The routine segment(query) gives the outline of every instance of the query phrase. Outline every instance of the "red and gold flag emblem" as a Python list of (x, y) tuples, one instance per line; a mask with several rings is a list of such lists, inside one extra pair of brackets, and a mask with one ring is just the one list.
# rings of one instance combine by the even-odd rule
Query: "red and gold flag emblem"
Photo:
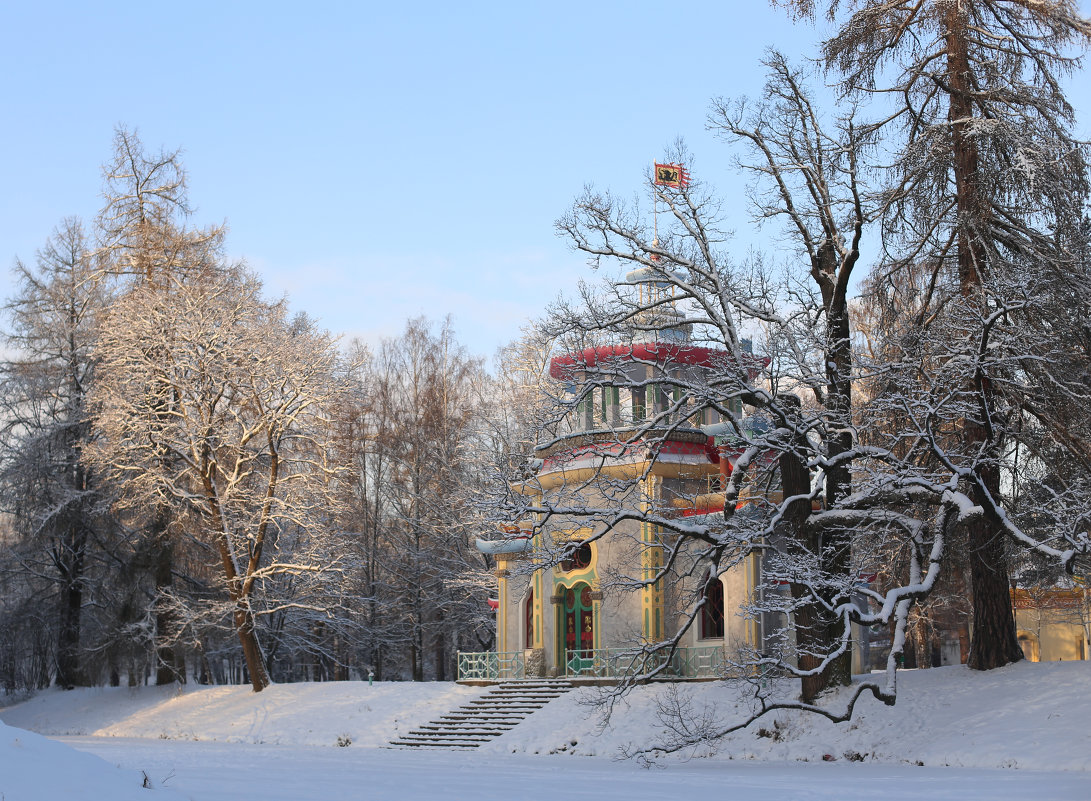
[(655, 163), (654, 168), (654, 185), (680, 188), (688, 185), (689, 181), (689, 175), (682, 165), (672, 163), (668, 164)]

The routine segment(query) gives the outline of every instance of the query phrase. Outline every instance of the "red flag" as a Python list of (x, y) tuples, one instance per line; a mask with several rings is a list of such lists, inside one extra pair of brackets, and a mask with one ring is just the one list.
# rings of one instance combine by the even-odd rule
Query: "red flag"
[(656, 185), (679, 188), (689, 185), (689, 174), (682, 165), (673, 163), (667, 164), (655, 163), (654, 168), (654, 184)]

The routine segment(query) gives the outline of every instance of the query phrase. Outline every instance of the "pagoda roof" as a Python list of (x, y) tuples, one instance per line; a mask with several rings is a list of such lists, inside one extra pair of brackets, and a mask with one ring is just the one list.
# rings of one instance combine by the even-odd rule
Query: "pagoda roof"
[[(736, 363), (735, 357), (726, 350), (679, 343), (648, 342), (625, 345), (606, 345), (588, 348), (553, 358), (550, 364), (550, 375), (558, 380), (570, 379), (574, 373), (598, 366), (631, 361), (636, 362), (675, 363), (711, 369), (721, 368)], [(751, 356), (747, 353), (744, 357), (747, 371), (752, 377), (768, 363), (768, 359)]]

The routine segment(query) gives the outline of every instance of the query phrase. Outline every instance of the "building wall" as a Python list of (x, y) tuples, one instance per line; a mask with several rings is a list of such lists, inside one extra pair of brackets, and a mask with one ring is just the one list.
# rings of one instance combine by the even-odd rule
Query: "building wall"
[[(676, 576), (644, 589), (621, 589), (611, 584), (610, 571), (651, 578), (661, 563), (663, 550), (654, 546), (665, 535), (654, 526), (631, 520), (619, 523), (607, 535), (592, 541), (592, 562), (585, 568), (567, 571), (558, 566), (539, 569), (531, 576), (524, 575), (531, 566), (522, 556), (501, 568), (501, 609), (498, 617), (499, 651), (527, 650), (527, 665), (540, 663), (548, 676), (564, 673), (563, 597), (566, 590), (579, 583), (586, 583), (592, 591), (594, 615), (594, 649), (626, 649), (637, 643), (658, 641), (670, 634), (685, 617), (695, 589), (703, 585), (709, 566), (700, 566), (687, 576)], [(724, 637), (702, 638), (699, 624), (692, 626), (681, 644), (685, 647), (726, 646), (730, 649), (757, 643), (760, 626), (742, 616), (741, 611), (756, 583), (757, 557), (752, 555), (720, 577), (724, 587)], [(536, 549), (561, 547), (565, 541), (585, 541), (597, 532), (592, 521), (552, 518), (535, 540)], [(571, 492), (563, 484), (546, 490), (552, 503), (583, 503), (606, 508), (617, 499), (604, 497), (598, 481)], [(640, 485), (629, 487), (627, 501), (635, 506), (661, 499), (664, 481), (654, 474)], [(529, 642), (526, 633), (525, 601), (533, 587), (534, 636)], [(703, 475), (697, 483), (683, 488), (688, 493), (708, 485)], [(705, 473), (719, 472), (711, 463), (700, 469)], [(683, 480), (674, 477), (672, 486), (677, 490)]]
[(1082, 611), (1078, 606), (1057, 608), (1025, 607), (1016, 609), (1016, 624), (1019, 638), (1026, 657), (1032, 661), (1087, 660), (1089, 656), (1087, 622), (1089, 609), (1085, 606)]

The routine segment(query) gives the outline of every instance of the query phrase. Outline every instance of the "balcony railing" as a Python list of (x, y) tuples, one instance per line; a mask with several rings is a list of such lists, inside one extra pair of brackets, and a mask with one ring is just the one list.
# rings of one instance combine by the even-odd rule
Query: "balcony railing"
[(458, 654), (458, 680), (486, 680), (519, 679), (525, 678), (525, 665), (523, 652), (460, 652)]
[[(645, 653), (638, 650), (621, 648), (565, 651), (564, 674), (570, 677), (599, 678), (619, 678), (640, 674), (648, 674), (657, 668), (666, 665), (656, 676), (664, 678), (715, 678), (727, 675), (731, 668), (724, 646), (679, 647), (668, 657), (667, 653)], [(524, 652), (458, 652), (458, 679), (495, 681), (526, 678)]]

